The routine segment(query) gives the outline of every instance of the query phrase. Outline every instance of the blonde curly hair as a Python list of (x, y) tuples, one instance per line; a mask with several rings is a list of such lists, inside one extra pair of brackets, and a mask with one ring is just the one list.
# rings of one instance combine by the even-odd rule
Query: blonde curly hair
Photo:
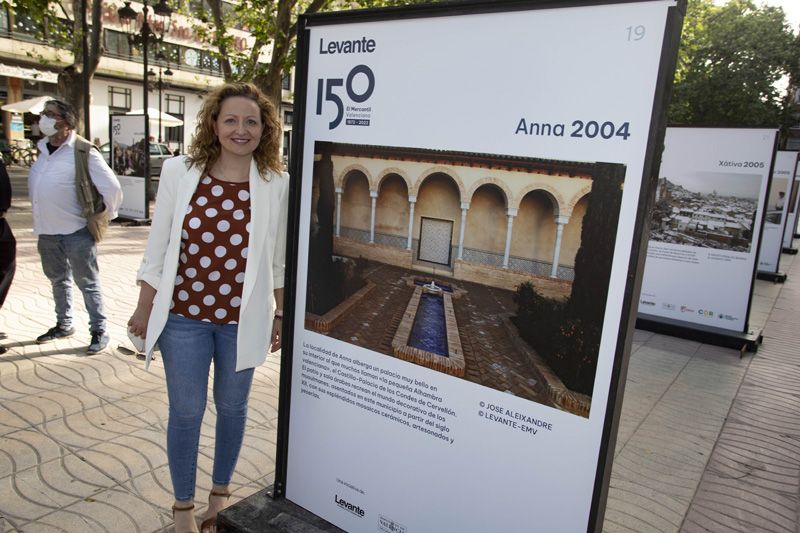
[(214, 89), (206, 96), (199, 114), (194, 136), (188, 151), (188, 162), (202, 169), (206, 175), (221, 156), (221, 145), (214, 129), (223, 101), (231, 97), (244, 97), (252, 100), (259, 106), (262, 123), (264, 127), (259, 144), (253, 153), (258, 171), (263, 176), (269, 170), (279, 172), (281, 168), (280, 150), (281, 128), (274, 106), (254, 84), (245, 82), (234, 82), (225, 84)]

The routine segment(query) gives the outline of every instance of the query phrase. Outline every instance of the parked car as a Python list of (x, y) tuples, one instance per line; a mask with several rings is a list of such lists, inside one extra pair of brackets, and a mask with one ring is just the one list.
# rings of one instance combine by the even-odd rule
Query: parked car
[[(168, 145), (154, 142), (149, 144), (150, 160), (150, 175), (156, 177), (160, 175), (161, 170), (164, 160), (173, 157), (173, 154)], [(101, 144), (100, 150), (105, 160), (111, 164), (110, 157), (110, 143)]]

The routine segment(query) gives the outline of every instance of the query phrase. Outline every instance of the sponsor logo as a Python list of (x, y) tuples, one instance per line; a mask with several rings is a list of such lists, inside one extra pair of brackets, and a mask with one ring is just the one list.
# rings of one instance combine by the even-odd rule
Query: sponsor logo
[(733, 316), (728, 314), (719, 314), (719, 318), (722, 319), (730, 321), (733, 321), (738, 320), (738, 317)]
[(714, 317), (714, 313), (713, 311), (700, 309), (699, 311), (698, 309), (698, 314), (702, 316), (713, 318)]
[(680, 308), (680, 310), (682, 313), (686, 313), (686, 312), (690, 313), (694, 313), (695, 311), (694, 309), (687, 306), (683, 306), (683, 304)]
[(344, 509), (353, 514), (360, 517), (364, 517), (365, 511), (360, 507), (341, 498), (339, 498), (337, 493), (334, 498), (336, 503), (340, 508)]
[(662, 308), (666, 310), (670, 310), (674, 311), (675, 310), (675, 306), (674, 304), (666, 303), (662, 303)]
[(643, 299), (639, 302), (643, 305), (654, 306), (656, 305), (655, 302), (647, 300), (643, 300)]
[(386, 517), (381, 515), (379, 518), (379, 529), (388, 533), (406, 533), (406, 527)]

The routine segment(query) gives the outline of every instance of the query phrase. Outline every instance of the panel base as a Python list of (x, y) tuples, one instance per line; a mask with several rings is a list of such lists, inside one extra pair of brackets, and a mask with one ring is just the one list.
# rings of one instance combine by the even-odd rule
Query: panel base
[(773, 273), (771, 272), (764, 272), (758, 271), (756, 276), (758, 280), (762, 280), (771, 281), (775, 283), (783, 283), (786, 281), (787, 277), (786, 273), (780, 272)]
[(270, 531), (286, 531), (308, 533), (344, 533), (344, 531), (305, 509), (283, 497), (273, 500), (273, 486), (269, 486), (225, 509), (219, 513), (217, 521), (217, 531), (221, 533), (250, 533)]
[(639, 313), (636, 322), (636, 328), (688, 339), (719, 346), (737, 349), (742, 355), (745, 351), (756, 352), (763, 339), (761, 331), (751, 331), (744, 333), (697, 325), (661, 317), (657, 317)]
[(796, 248), (788, 247), (784, 247), (782, 250), (783, 253), (790, 255), (794, 255), (798, 254), (798, 249)]

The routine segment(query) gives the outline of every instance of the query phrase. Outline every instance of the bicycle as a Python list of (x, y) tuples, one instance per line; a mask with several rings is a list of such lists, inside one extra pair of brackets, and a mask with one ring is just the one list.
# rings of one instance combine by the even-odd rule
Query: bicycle
[(25, 139), (26, 140), (14, 140), (10, 148), (10, 154), (11, 162), (17, 164), (30, 167), (35, 159), (35, 152), (29, 140)]

